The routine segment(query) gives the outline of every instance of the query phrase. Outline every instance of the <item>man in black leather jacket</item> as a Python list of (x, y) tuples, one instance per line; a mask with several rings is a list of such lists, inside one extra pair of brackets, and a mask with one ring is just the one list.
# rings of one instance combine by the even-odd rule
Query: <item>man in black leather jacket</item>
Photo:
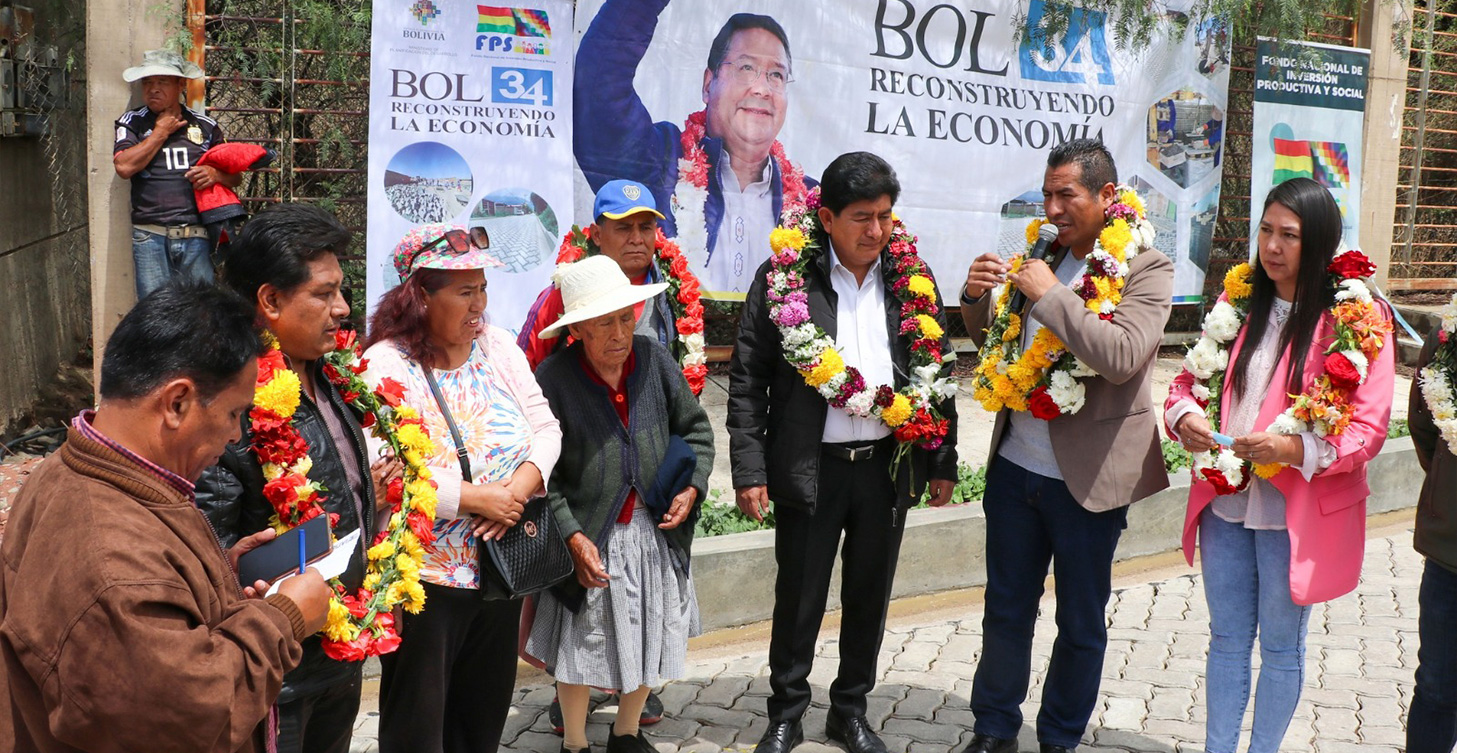
[[(854, 753), (885, 753), (884, 744), (867, 725), (865, 696), (875, 685), (877, 659), (907, 511), (930, 486), (930, 505), (948, 502), (957, 472), (955, 405), (948, 397), (936, 406), (949, 425), (944, 442), (934, 451), (912, 448), (895, 469), (896, 441), (889, 427), (876, 418), (857, 418), (830, 406), (785, 359), (783, 337), (770, 316), (767, 296), (772, 260), (759, 267), (746, 298), (732, 363), (728, 415), (733, 480), (740, 510), (759, 519), (774, 500), (777, 577), (769, 656), (771, 695), (768, 701), (769, 724), (756, 753), (787, 753), (804, 738), (800, 720), (810, 703), (809, 675), (840, 537), (844, 531), (842, 609), (838, 675), (831, 687), (826, 733)], [(818, 248), (804, 271), (810, 319), (832, 337), (846, 364), (859, 369), (868, 385), (888, 384), (899, 390), (910, 384), (911, 336), (901, 336), (902, 311), (895, 287), (900, 275), (889, 252), (893, 205), (901, 187), (888, 163), (873, 154), (859, 152), (839, 156), (823, 173)], [(938, 296), (936, 319), (942, 328), (941, 353), (952, 353)], [(950, 362), (943, 363), (938, 376), (949, 377)]]
[[(352, 234), (327, 212), (306, 204), (282, 204), (261, 212), (246, 225), (227, 253), (222, 281), (256, 304), (259, 320), (273, 333), (290, 369), (300, 377), (302, 395), (291, 421), (307, 444), (312, 465), (306, 476), (324, 487), (322, 504), (327, 514), (338, 516), (332, 528), (339, 539), (361, 528), (358, 545), (340, 582), (351, 591), (359, 589), (364, 577), (364, 552), (376, 531), (376, 482), (383, 479), (384, 464), (378, 464), (373, 478), (360, 421), (323, 373), (323, 355), (334, 349), (334, 335), (350, 308), (341, 293), (342, 272), (336, 255), (345, 253)], [(285, 675), (279, 708), (278, 748), (279, 753), (347, 753), (360, 701), (363, 662), (339, 662), (325, 655), (318, 634), (303, 641), (304, 656), (297, 668)], [(225, 547), (268, 526), (275, 509), (263, 495), (264, 477), (260, 463), (251, 446), (250, 419), (244, 414), (242, 440), (229, 446), (216, 465), (206, 470), (197, 485), (196, 500)]]

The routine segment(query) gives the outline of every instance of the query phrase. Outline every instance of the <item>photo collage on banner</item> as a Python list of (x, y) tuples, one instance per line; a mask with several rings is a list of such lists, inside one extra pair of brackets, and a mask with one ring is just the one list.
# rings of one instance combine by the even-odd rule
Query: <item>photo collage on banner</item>
[[(1369, 50), (1310, 43), (1279, 42), (1261, 38), (1257, 44), (1256, 54), (1251, 181), (1252, 204), (1257, 208), (1273, 186), (1291, 178), (1304, 177), (1314, 179), (1330, 191), (1342, 213), (1344, 243), (1351, 248), (1359, 247), (1359, 226), (1362, 146)], [(1261, 212), (1252, 210), (1250, 237), (1255, 239)], [(1256, 253), (1252, 242), (1249, 255)]]
[[(689, 257), (708, 297), (740, 301), (769, 250), (768, 237), (783, 207), (801, 201), (827, 164), (840, 153), (867, 149), (889, 160), (904, 187), (896, 211), (920, 238), (919, 249), (939, 279), (944, 297), (954, 301), (971, 257), (993, 248), (1008, 256), (1025, 250), (1024, 227), (1043, 213), (1041, 183), (1048, 150), (1063, 140), (1101, 136), (1114, 155), (1122, 181), (1137, 187), (1159, 232), (1156, 246), (1176, 263), (1175, 301), (1198, 303), (1211, 244), (1220, 186), (1231, 30), (1217, 19), (1191, 24), (1183, 39), (1160, 39), (1140, 54), (1117, 49), (1107, 17), (1075, 8), (1067, 36), (1047, 48), (1018, 42), (1015, 25), (1021, 10), (1034, 25), (1043, 13), (1043, 1), (989, 0), (966, 7), (927, 0), (581, 0), (577, 5), (576, 110), (577, 216), (587, 222), (592, 191), (610, 179), (630, 178), (647, 184), (668, 219), (663, 224)], [(1190, 2), (1175, 0), (1167, 12), (1176, 17)]]
[(572, 118), (573, 8), (570, 0), (532, 0), (525, 6), (484, 5), (464, 0), (394, 0), (375, 4), (372, 29), (369, 174), (368, 295), (371, 311), (381, 295), (399, 282), (390, 260), (394, 246), (408, 230), (429, 222), (486, 228), (492, 253), (504, 266), (487, 271), (492, 320), (497, 325), (515, 330), (524, 311), (551, 279), (561, 233), (573, 223), (571, 159)]

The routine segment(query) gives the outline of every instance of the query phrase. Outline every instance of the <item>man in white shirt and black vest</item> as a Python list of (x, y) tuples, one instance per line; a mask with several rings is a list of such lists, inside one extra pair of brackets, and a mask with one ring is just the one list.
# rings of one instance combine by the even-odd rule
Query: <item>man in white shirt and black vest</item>
[[(877, 678), (877, 661), (907, 510), (922, 498), (929, 483), (931, 505), (949, 501), (957, 472), (954, 440), (929, 451), (916, 446), (900, 455), (891, 427), (880, 418), (857, 417), (831, 405), (785, 358), (785, 336), (771, 315), (770, 276), (780, 279), (772, 258), (757, 270), (745, 302), (732, 364), (727, 424), (731, 441), (733, 481), (740, 510), (760, 520), (774, 502), (777, 573), (769, 661), (772, 693), (767, 702), (769, 725), (755, 752), (786, 753), (804, 740), (801, 719), (811, 701), (810, 673), (840, 537), (844, 533), (838, 676), (830, 687), (826, 735), (856, 753), (883, 753), (886, 749), (866, 720), (866, 696)], [(838, 157), (825, 169), (817, 229), (802, 254), (815, 254), (803, 266), (808, 321), (823, 330), (846, 365), (858, 368), (869, 391), (888, 393), (906, 388), (911, 379), (915, 334), (902, 336), (902, 303), (896, 290), (906, 283), (906, 257), (892, 257), (893, 206), (901, 188), (892, 168), (877, 155), (859, 151)], [(933, 291), (935, 330), (939, 353), (950, 353), (938, 294)], [(955, 438), (955, 402), (947, 397), (934, 406), (945, 420), (946, 437)], [(940, 377), (949, 375), (950, 363), (940, 366)]]

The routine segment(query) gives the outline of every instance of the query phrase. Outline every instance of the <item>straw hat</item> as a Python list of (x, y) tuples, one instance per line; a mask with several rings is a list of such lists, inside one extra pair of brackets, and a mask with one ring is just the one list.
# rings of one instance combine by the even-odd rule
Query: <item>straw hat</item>
[(203, 72), (199, 66), (171, 50), (150, 50), (144, 52), (141, 64), (124, 70), (122, 76), (125, 82), (135, 82), (150, 76), (171, 76), (192, 79), (202, 78)]
[(537, 337), (549, 339), (561, 333), (568, 325), (585, 321), (608, 314), (650, 299), (668, 288), (668, 283), (633, 285), (613, 259), (602, 255), (597, 255), (558, 268), (553, 278), (561, 292), (564, 304), (564, 314), (555, 322), (541, 331)]

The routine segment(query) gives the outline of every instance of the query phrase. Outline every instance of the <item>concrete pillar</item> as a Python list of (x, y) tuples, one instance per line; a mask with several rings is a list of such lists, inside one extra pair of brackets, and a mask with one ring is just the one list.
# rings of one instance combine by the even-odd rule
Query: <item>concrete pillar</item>
[[(1376, 0), (1365, 5), (1357, 45), (1370, 48), (1371, 58), (1368, 81), (1362, 164), (1360, 247), (1378, 267), (1376, 282), (1385, 288), (1392, 255), (1393, 226), (1396, 218), (1397, 190), (1407, 78), (1408, 52), (1406, 46), (1398, 46), (1392, 38), (1396, 23), (1413, 17), (1411, 1), (1390, 2)], [(1408, 29), (1406, 36), (1408, 44), (1412, 32)]]
[(86, 14), (88, 145), (88, 201), (91, 255), (92, 332), (98, 380), (105, 341), (120, 320), (136, 301), (131, 247), (129, 182), (118, 177), (113, 167), (114, 121), (132, 104), (136, 88), (121, 81), (122, 70), (139, 62), (144, 51), (163, 47), (166, 19), (154, 0), (115, 0), (85, 3)]

